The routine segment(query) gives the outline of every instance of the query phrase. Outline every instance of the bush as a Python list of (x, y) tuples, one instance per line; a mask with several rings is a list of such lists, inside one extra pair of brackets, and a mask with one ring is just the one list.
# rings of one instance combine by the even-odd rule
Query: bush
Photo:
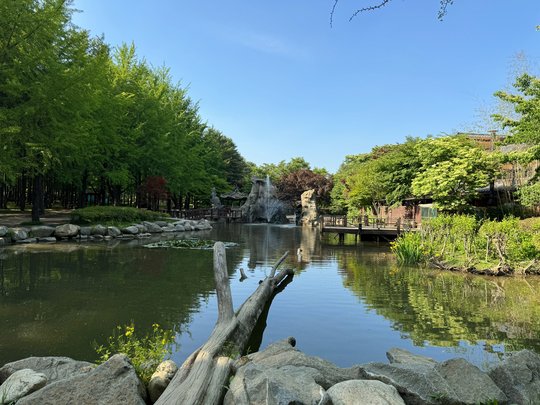
[(168, 216), (167, 214), (141, 209), (130, 207), (102, 206), (94, 206), (75, 210), (71, 215), (71, 221), (74, 223), (86, 224), (97, 223), (132, 223), (142, 221), (154, 221)]
[(107, 346), (95, 344), (95, 349), (99, 357), (98, 364), (105, 362), (114, 354), (123, 353), (129, 357), (139, 378), (147, 385), (152, 375), (160, 363), (164, 360), (166, 356), (172, 354), (172, 345), (174, 338), (172, 331), (167, 331), (163, 329), (157, 324), (152, 324), (152, 333), (143, 337), (138, 337), (135, 331), (135, 327), (133, 323), (129, 325), (121, 326), (117, 326), (112, 336), (107, 339)]

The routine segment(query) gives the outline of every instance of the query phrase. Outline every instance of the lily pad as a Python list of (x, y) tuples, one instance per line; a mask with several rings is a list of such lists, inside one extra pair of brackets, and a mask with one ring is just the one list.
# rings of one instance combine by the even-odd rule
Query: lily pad
[[(199, 249), (208, 250), (213, 248), (215, 241), (211, 240), (195, 239), (176, 239), (172, 240), (165, 240), (152, 243), (143, 246), (149, 248), (168, 248), (191, 249)], [(223, 242), (226, 248), (237, 246), (238, 244), (231, 242)]]

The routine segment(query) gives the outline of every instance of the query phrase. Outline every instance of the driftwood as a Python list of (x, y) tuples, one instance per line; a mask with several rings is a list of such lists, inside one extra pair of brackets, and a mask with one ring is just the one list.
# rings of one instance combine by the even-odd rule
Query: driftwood
[(276, 274), (277, 269), (287, 256), (288, 252), (283, 255), (273, 267), (269, 276), (262, 281), (254, 292), (242, 305), (235, 315), (234, 313), (231, 293), (226, 264), (225, 245), (218, 241), (214, 246), (214, 271), (218, 303), (218, 319), (212, 333), (207, 342), (189, 356), (180, 368), (167, 388), (157, 401), (156, 405), (184, 404), (195, 405), (209, 405), (221, 403), (231, 372), (232, 361), (244, 352), (260, 316), (269, 305), (280, 285), (288, 281), (294, 274), (292, 270), (284, 270)]

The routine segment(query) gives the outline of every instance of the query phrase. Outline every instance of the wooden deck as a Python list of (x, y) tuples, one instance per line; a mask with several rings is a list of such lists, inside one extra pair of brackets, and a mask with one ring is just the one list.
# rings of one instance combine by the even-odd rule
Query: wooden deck
[(352, 222), (348, 221), (346, 216), (338, 215), (323, 215), (320, 221), (322, 233), (332, 233), (338, 235), (340, 242), (343, 242), (346, 234), (350, 234), (355, 236), (355, 241), (362, 240), (362, 237), (379, 240), (379, 239), (390, 240), (397, 238), (401, 233), (411, 231), (417, 231), (416, 224), (411, 221), (405, 221), (400, 218), (396, 220), (392, 221), (385, 219), (369, 219), (365, 218), (360, 221)]

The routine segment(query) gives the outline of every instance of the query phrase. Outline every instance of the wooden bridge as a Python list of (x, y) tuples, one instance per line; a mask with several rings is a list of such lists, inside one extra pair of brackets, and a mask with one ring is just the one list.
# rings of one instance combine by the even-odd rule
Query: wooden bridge
[(415, 231), (417, 224), (411, 220), (404, 220), (400, 218), (393, 220), (386, 218), (369, 218), (366, 216), (360, 218), (356, 221), (349, 221), (345, 215), (324, 215), (320, 217), (320, 225), (322, 233), (333, 233), (338, 235), (340, 243), (344, 243), (345, 234), (351, 234), (355, 236), (355, 242), (362, 239), (364, 236), (378, 240), (382, 239), (387, 240), (393, 240), (402, 233), (408, 231)]

